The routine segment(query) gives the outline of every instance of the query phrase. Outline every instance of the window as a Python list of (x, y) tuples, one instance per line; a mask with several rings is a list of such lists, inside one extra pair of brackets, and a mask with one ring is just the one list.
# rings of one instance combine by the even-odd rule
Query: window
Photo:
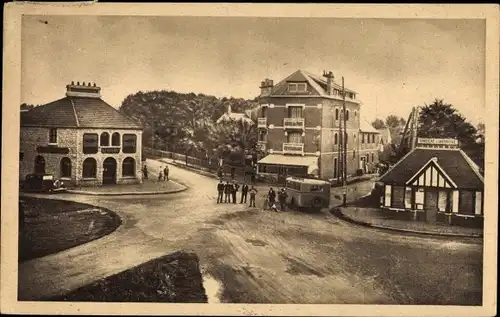
[(339, 120), (339, 109), (337, 108), (335, 108), (335, 120)]
[(100, 145), (103, 146), (109, 146), (110, 144), (109, 145), (110, 138), (109, 134), (107, 132), (103, 132), (100, 137)]
[(266, 141), (267, 131), (259, 131), (259, 141)]
[(391, 194), (392, 188), (391, 190), (391, 185), (385, 185), (385, 201), (384, 199), (385, 204), (383, 204), (387, 207), (390, 207), (391, 203)]
[(364, 144), (365, 142), (365, 135), (363, 132), (362, 137), (361, 143)]
[(405, 190), (405, 200), (404, 207), (407, 209), (411, 209), (412, 207), (412, 188), (410, 187), (406, 187)]
[(438, 196), (438, 210), (441, 212), (449, 212), (451, 208), (451, 203), (450, 196), (451, 196), (449, 191), (439, 191)]
[(393, 187), (392, 198), (392, 207), (399, 208), (403, 209), (405, 204), (404, 196), (405, 194), (405, 187), (399, 186), (395, 186)]
[(291, 118), (302, 118), (303, 116), (303, 111), (302, 107), (295, 107), (293, 106), (288, 108), (288, 117)]
[(313, 192), (321, 192), (323, 191), (323, 187), (318, 185), (311, 185), (310, 191)]
[(344, 132), (345, 140), (344, 141), (346, 145), (348, 142), (348, 136), (347, 132)]
[(136, 140), (137, 138), (135, 134), (124, 134), (123, 137), (123, 153), (136, 153)]
[(478, 215), (482, 215), (482, 192), (476, 192), (475, 209), (475, 214)]
[(60, 164), (60, 171), (61, 177), (70, 178), (71, 178), (71, 170), (72, 168), (71, 161), (69, 158), (65, 157), (61, 159)]
[(334, 144), (338, 144), (338, 134), (336, 133), (334, 133)]
[(374, 153), (371, 153), (371, 162), (372, 162), (376, 161), (374, 159)]
[(84, 134), (83, 137), (83, 153), (86, 154), (96, 154), (98, 151), (98, 134)]
[(122, 175), (125, 176), (135, 176), (135, 161), (133, 158), (129, 157), (128, 157), (124, 159), (122, 165)]
[(288, 143), (302, 143), (302, 134), (299, 132), (292, 132), (288, 133)]
[(346, 110), (346, 116), (345, 120), (348, 121), (349, 119), (349, 110)]
[(57, 144), (57, 129), (55, 128), (51, 128), (49, 131), (49, 144)]
[(34, 166), (34, 173), (39, 174), (45, 174), (45, 160), (43, 156), (38, 155), (38, 156), (35, 157)]
[(113, 132), (112, 139), (112, 146), (120, 146), (120, 134), (116, 132), (114, 134)]
[(97, 172), (97, 164), (95, 159), (93, 158), (88, 158), (83, 161), (83, 170), (82, 174), (83, 178), (96, 178)]
[(289, 92), (306, 92), (307, 90), (307, 84), (305, 83), (290, 83), (288, 84)]
[(463, 190), (459, 192), (459, 213), (473, 215), (474, 213), (474, 192), (470, 191)]
[(424, 199), (424, 190), (423, 188), (419, 188), (415, 193), (415, 201), (416, 209), (422, 210), (423, 209)]
[(357, 111), (354, 111), (354, 117), (357, 117)]

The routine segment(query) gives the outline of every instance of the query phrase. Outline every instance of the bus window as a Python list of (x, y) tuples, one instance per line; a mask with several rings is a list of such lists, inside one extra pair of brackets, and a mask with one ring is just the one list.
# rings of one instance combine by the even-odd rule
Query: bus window
[(311, 185), (311, 187), (310, 191), (313, 192), (319, 192), (323, 191), (323, 187), (318, 185)]

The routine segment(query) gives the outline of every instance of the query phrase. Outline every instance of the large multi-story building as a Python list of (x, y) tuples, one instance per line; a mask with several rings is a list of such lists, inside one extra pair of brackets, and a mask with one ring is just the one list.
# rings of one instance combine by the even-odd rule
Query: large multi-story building
[[(272, 80), (267, 79), (261, 82), (257, 123), (259, 130), (259, 144), (269, 154), (258, 162), (258, 174), (265, 175), (318, 177), (324, 179), (333, 179), (338, 178), (342, 158), (338, 155), (341, 141), (339, 126), (342, 122), (342, 112), (343, 106), (342, 87), (334, 81), (334, 75), (330, 72), (324, 74), (325, 79), (302, 70), (298, 70), (274, 86)], [(379, 132), (360, 117), (361, 103), (357, 98), (357, 92), (345, 88), (346, 98), (346, 131), (342, 128), (347, 144), (347, 175), (355, 174), (358, 169), (368, 169), (378, 161), (377, 145)]]
[(138, 183), (142, 182), (141, 163), (141, 152), (142, 128), (101, 99), (100, 87), (88, 84), (73, 83), (67, 86), (66, 97), (21, 113), (20, 154), (20, 180), (25, 179), (26, 175), (32, 173), (48, 173), (62, 179), (67, 184), (86, 186), (119, 183), (117, 184)]

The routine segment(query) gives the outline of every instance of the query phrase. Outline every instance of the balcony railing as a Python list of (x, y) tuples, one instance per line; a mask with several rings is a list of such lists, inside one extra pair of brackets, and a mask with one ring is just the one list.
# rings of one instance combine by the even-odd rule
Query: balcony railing
[(267, 143), (267, 141), (259, 141), (258, 140), (257, 145), (260, 149), (262, 151), (266, 151)]
[(283, 153), (286, 154), (298, 154), (303, 155), (304, 153), (304, 144), (302, 143), (283, 143)]
[(259, 117), (257, 120), (257, 127), (260, 128), (267, 128), (267, 118), (265, 117)]
[(287, 129), (304, 129), (305, 126), (305, 122), (304, 118), (284, 118), (284, 128)]

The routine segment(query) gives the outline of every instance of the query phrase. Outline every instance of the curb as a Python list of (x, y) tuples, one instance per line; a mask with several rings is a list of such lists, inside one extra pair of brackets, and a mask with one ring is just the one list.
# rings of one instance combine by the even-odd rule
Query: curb
[(138, 195), (153, 195), (172, 194), (181, 192), (187, 190), (188, 188), (187, 186), (180, 184), (176, 182), (176, 184), (177, 184), (183, 188), (167, 191), (158, 191), (136, 192), (104, 192), (106, 193), (88, 191), (72, 190), (68, 190), (65, 192), (69, 193), (82, 195), (103, 196), (115, 196)]
[(369, 223), (363, 221), (355, 220), (343, 214), (340, 210), (336, 208), (331, 208), (330, 212), (339, 218), (348, 222), (358, 225), (370, 228), (378, 229), (395, 232), (405, 233), (409, 233), (421, 235), (432, 236), (449, 237), (472, 238), (483, 238), (483, 234), (473, 234), (469, 235), (465, 234), (445, 233), (432, 232), (398, 228), (387, 226), (377, 225)]

